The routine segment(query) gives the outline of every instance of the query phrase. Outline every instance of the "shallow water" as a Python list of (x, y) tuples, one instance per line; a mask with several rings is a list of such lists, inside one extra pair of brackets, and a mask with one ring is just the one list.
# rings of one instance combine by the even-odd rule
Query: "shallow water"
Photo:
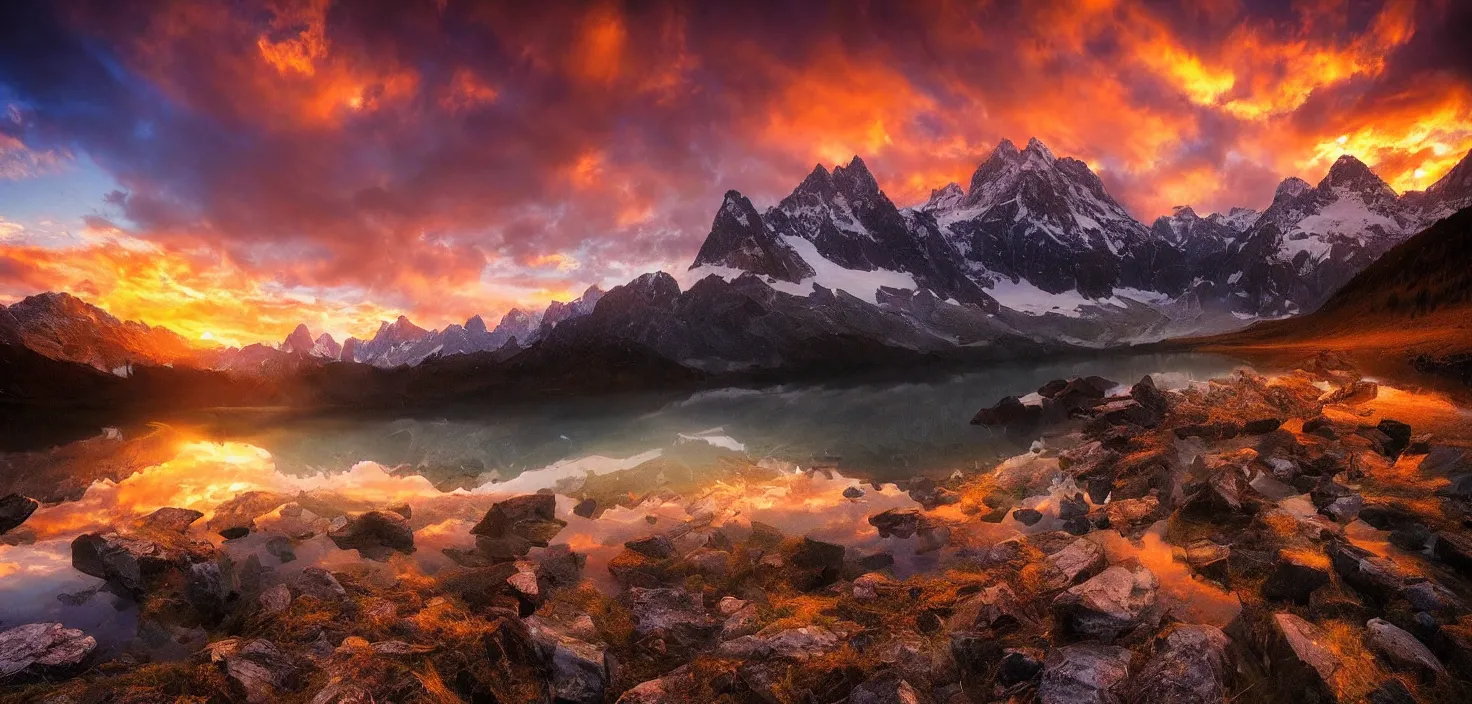
[[(138, 643), (138, 609), (131, 601), (97, 589), (103, 582), (71, 568), (70, 543), (78, 534), (121, 526), (166, 505), (203, 512), (190, 535), (209, 539), (238, 561), (252, 554), (284, 577), (312, 565), (360, 572), (365, 579), (390, 581), (406, 573), (433, 574), (455, 565), (441, 549), (470, 547), (469, 530), (493, 501), (549, 488), (559, 494), (558, 515), (569, 523), (555, 539), (589, 558), (585, 574), (596, 582), (610, 583), (606, 565), (625, 542), (692, 519), (702, 505), (719, 506), (735, 538), (754, 521), (843, 545), (858, 553), (891, 552), (900, 576), (933, 568), (937, 554), (917, 554), (912, 539), (879, 538), (866, 518), (887, 509), (916, 506), (893, 482), (919, 475), (943, 476), (957, 470), (988, 469), (998, 461), (1025, 451), (1035, 438), (968, 425), (975, 411), (1007, 395), (1025, 396), (1050, 379), (1097, 374), (1127, 385), (1150, 373), (1161, 386), (1175, 387), (1229, 373), (1236, 361), (1206, 354), (1105, 358), (1081, 362), (999, 366), (977, 372), (917, 380), (704, 391), (681, 399), (633, 397), (527, 407), (475, 417), (413, 419), (291, 418), (226, 412), (149, 426), (100, 430), (97, 437), (53, 449), (3, 457), (6, 464), (27, 476), (8, 477), (13, 490), (47, 500), (25, 524), (4, 536), (0, 551), (0, 627), (54, 620), (93, 634), (110, 651)], [(209, 524), (221, 504), (248, 491), (275, 492), (286, 502), (310, 500), (322, 518), (409, 503), (416, 551), (381, 562), (366, 561), (320, 534), (295, 544), (296, 560), (283, 564), (263, 548), (269, 535), (290, 532), (296, 519), (275, 508), (256, 518), (251, 536), (225, 542)], [(572, 514), (572, 494), (596, 484), (622, 499), (592, 520)], [(190, 650), (177, 634), (147, 639), (152, 657), (184, 656)], [(1022, 527), (1010, 518), (996, 527), (999, 538)], [(743, 466), (768, 470), (757, 478), (739, 472)], [(844, 498), (847, 488), (862, 488), (862, 498)], [(175, 645), (160, 650), (157, 641), (171, 638)]]

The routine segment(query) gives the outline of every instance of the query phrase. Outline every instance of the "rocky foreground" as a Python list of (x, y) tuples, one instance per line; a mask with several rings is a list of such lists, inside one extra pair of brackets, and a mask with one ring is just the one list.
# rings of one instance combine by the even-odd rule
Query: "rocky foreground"
[[(324, 534), (338, 549), (392, 565), (416, 550), (410, 505), (326, 519), (287, 499), (250, 492), (221, 505), (206, 523), (199, 511), (165, 507), (134, 522), (76, 537), (72, 565), (139, 606), (141, 629), (178, 652), (177, 657), (103, 656), (91, 636), (58, 624), (7, 625), (0, 638), (0, 700), (22, 702), (628, 702), (847, 702), (851, 704), (997, 702), (1467, 702), (1472, 690), (1472, 461), (1461, 437), (1437, 437), (1376, 410), (1380, 389), (1334, 358), (1320, 357), (1291, 374), (1268, 379), (1251, 373), (1167, 392), (1148, 377), (1127, 388), (1096, 377), (1052, 382), (1027, 398), (1010, 398), (978, 413), (975, 422), (1041, 438), (1029, 452), (981, 473), (912, 481), (907, 491), (918, 507), (877, 512), (855, 530), (879, 534), (896, 550), (869, 552), (782, 531), (736, 514), (721, 491), (692, 491), (685, 500), (690, 519), (631, 541), (597, 575), (577, 548), (556, 541), (566, 524), (554, 493), (522, 495), (495, 503), (449, 555), (459, 567), (429, 575), (405, 567), (389, 582), (314, 566), (286, 572), (300, 540)], [(233, 557), (198, 529), (235, 541), (260, 530), (253, 519), (272, 510), (283, 519), (257, 556)], [(0, 501), (6, 531), (24, 522), (36, 503), (10, 496)], [(571, 512), (588, 518), (602, 509), (588, 488)], [(843, 499), (864, 502), (867, 489), (849, 485)]]

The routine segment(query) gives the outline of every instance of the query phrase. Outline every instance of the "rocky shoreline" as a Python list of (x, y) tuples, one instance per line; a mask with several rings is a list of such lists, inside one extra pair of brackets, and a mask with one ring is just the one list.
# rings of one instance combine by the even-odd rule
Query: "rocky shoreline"
[[(1289, 373), (1268, 378), (1251, 372), (1169, 391), (1148, 377), (1126, 387), (1098, 377), (1063, 379), (980, 411), (974, 422), (1037, 439), (1031, 451), (980, 471), (909, 482), (905, 504), (873, 512), (853, 532), (876, 538), (883, 549), (831, 542), (751, 519), (732, 498), (793, 470), (728, 459), (717, 481), (687, 488), (663, 481), (659, 500), (684, 506), (681, 521), (647, 515), (651, 528), (596, 564), (568, 524), (648, 501), (606, 474), (561, 491), (516, 495), (496, 502), (444, 553), (455, 565), (431, 574), (410, 567), (431, 530), (414, 503), (334, 512), (315, 497), (244, 493), (205, 513), (170, 507), (72, 540), (71, 565), (138, 609), (140, 637), (157, 647), (106, 654), (91, 635), (56, 622), (0, 626), (0, 702), (627, 702), (846, 702), (850, 704), (1000, 702), (1464, 702), (1472, 698), (1472, 436), (1438, 436), (1381, 409), (1382, 389), (1342, 360), (1322, 354)], [(314, 536), (391, 572), (392, 579), (330, 565), (285, 569)], [(0, 532), (22, 529), (37, 503), (18, 496), (0, 499)], [(826, 499), (863, 507), (883, 489), (849, 483)]]

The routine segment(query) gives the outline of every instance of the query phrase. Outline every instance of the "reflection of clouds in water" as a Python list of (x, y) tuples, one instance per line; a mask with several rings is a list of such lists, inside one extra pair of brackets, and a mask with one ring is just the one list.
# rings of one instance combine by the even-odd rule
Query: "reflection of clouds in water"
[(1225, 628), (1241, 611), (1241, 603), (1235, 595), (1193, 574), (1188, 565), (1177, 559), (1175, 549), (1163, 539), (1166, 522), (1161, 520), (1148, 529), (1136, 543), (1111, 530), (1096, 531), (1086, 536), (1102, 546), (1111, 564), (1133, 559), (1156, 575), (1159, 587), (1157, 597), (1167, 605), (1175, 616), (1188, 623), (1202, 623)]

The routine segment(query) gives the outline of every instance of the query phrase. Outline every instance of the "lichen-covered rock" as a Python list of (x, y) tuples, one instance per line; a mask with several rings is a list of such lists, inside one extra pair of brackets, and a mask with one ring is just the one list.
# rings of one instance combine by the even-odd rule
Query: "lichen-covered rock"
[(543, 622), (526, 619), (533, 640), (545, 660), (551, 663), (551, 688), (558, 701), (573, 704), (600, 704), (605, 701), (606, 692), (610, 679), (610, 658), (604, 646), (578, 639)]
[(1146, 663), (1134, 680), (1130, 701), (1146, 704), (1219, 704), (1228, 699), (1228, 682), (1234, 670), (1228, 651), (1230, 640), (1221, 630), (1213, 626), (1181, 624), (1173, 627), (1156, 639), (1155, 653)]
[(162, 579), (170, 574), (184, 574), (192, 564), (213, 560), (216, 550), (209, 542), (191, 540), (180, 534), (163, 531), (151, 531), (132, 534), (112, 532), (83, 534), (74, 539), (71, 546), (73, 567), (80, 572), (103, 579), (120, 586), (136, 596), (145, 594)]
[(1062, 549), (1045, 557), (1040, 569), (1040, 586), (1044, 591), (1060, 589), (1076, 584), (1103, 571), (1107, 564), (1107, 560), (1103, 550), (1098, 544), (1088, 539), (1078, 538)]
[(1096, 643), (1081, 643), (1053, 649), (1047, 656), (1038, 693), (1041, 704), (1122, 704), (1133, 658), (1130, 651), (1124, 648)]
[(1132, 571), (1115, 565), (1086, 581), (1073, 587), (1056, 597), (1052, 604), (1053, 616), (1062, 630), (1077, 637), (1097, 639), (1107, 642), (1135, 628), (1156, 601), (1157, 582), (1153, 573), (1142, 566)]
[(1278, 685), (1290, 691), (1301, 691), (1308, 701), (1325, 702), (1337, 702), (1335, 675), (1342, 665), (1342, 660), (1328, 648), (1329, 636), (1319, 627), (1293, 614), (1279, 613), (1271, 617), (1268, 650), (1268, 663), (1270, 671)]
[(1417, 671), (1429, 676), (1434, 676), (1446, 670), (1432, 652), (1411, 634), (1382, 619), (1374, 618), (1366, 622), (1366, 640), (1371, 648), (1397, 669)]
[(97, 646), (96, 640), (77, 629), (66, 628), (61, 623), (32, 623), (0, 631), (0, 680), (12, 677), (43, 677), (64, 676), (78, 670)]
[(226, 674), (244, 695), (245, 700), (251, 704), (273, 701), (289, 693), (296, 687), (300, 670), (293, 658), (279, 649), (273, 642), (263, 639), (244, 640), (237, 638), (230, 638), (210, 644), (208, 648), (212, 662), (221, 664)]
[(699, 594), (688, 592), (682, 589), (670, 588), (645, 589), (636, 587), (628, 590), (629, 609), (634, 621), (634, 632), (640, 638), (654, 636), (661, 637), (669, 646), (691, 650), (708, 641), (715, 633), (718, 627), (717, 622), (705, 612)]

